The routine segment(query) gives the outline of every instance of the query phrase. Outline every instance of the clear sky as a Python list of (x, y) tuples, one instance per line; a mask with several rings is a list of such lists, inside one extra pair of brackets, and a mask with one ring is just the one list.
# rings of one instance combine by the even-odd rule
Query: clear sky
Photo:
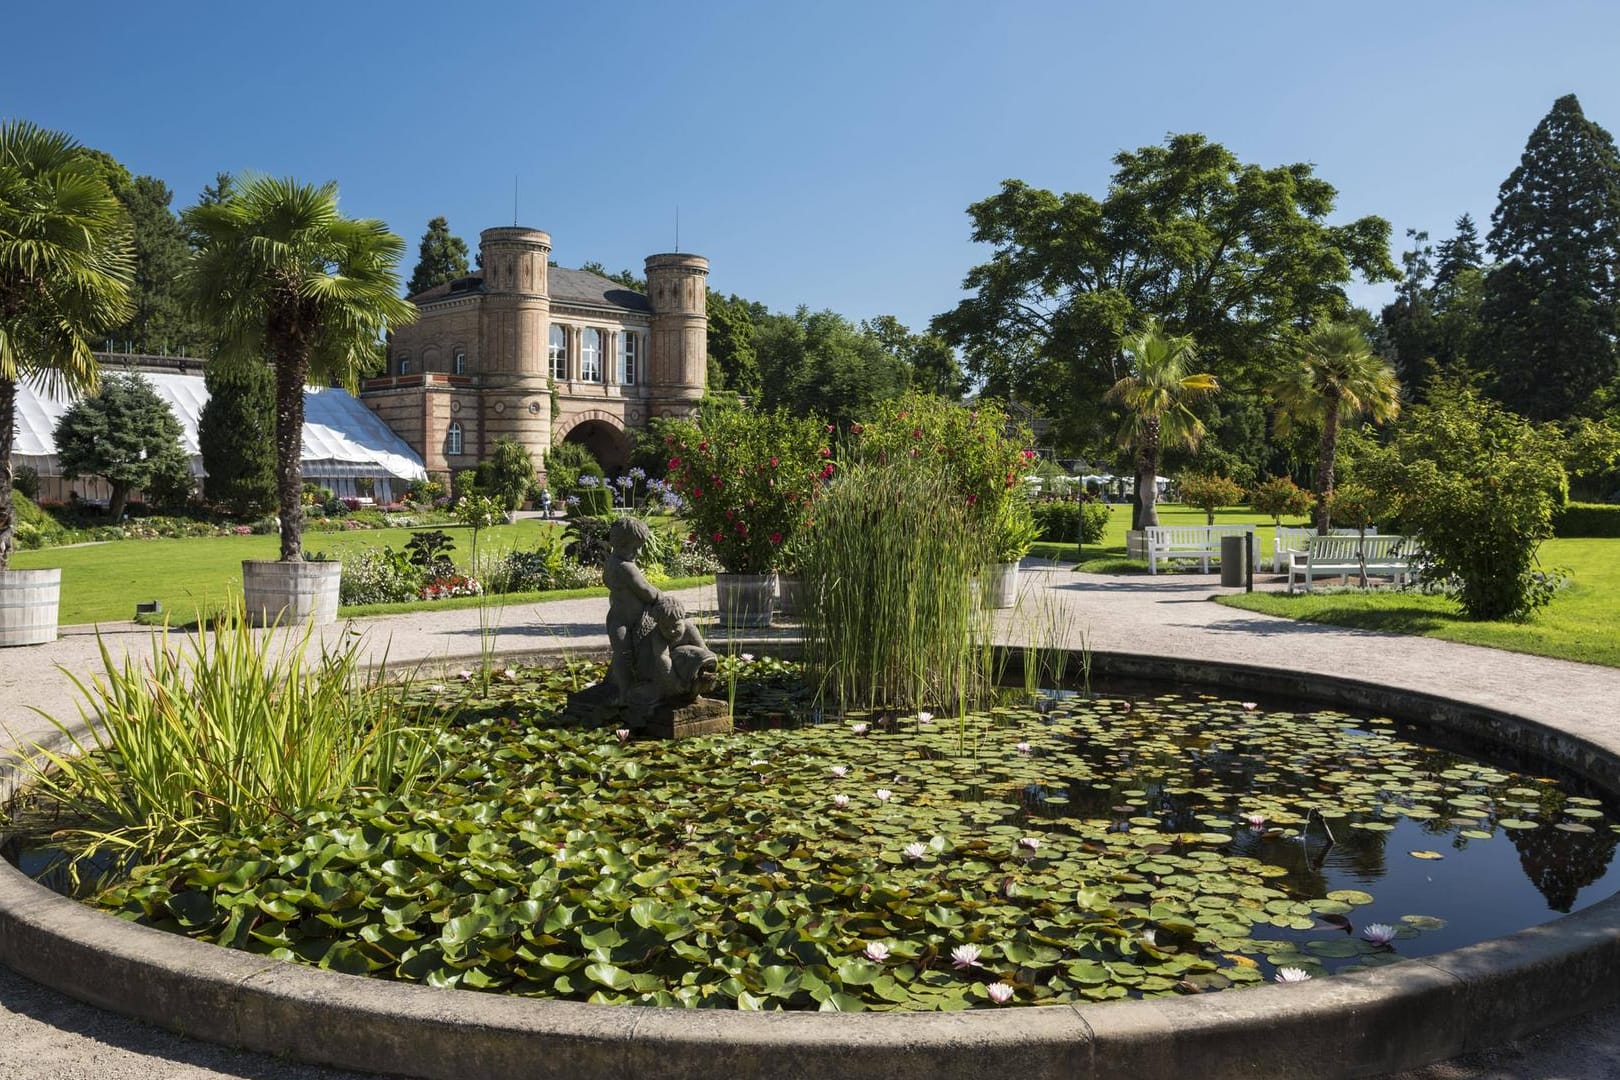
[[(962, 275), (989, 252), (970, 243), (966, 207), (1012, 176), (1056, 191), (1104, 192), (1114, 152), (1197, 130), (1262, 166), (1307, 160), (1340, 191), (1336, 221), (1376, 212), (1392, 222), (1397, 248), (1408, 226), (1442, 239), (1465, 209), (1486, 229), (1498, 189), (1556, 96), (1575, 91), (1589, 117), (1620, 133), (1620, 4), (1609, 2), (1287, 2), (974, 0), (970, 2), (605, 2), (187, 3), (84, 0), (76, 3), (8, 3), (1, 19), (0, 114), (65, 130), (143, 173), (164, 178), (184, 207), (219, 170), (255, 170), (339, 184), (346, 213), (382, 218), (408, 241), (407, 276), (428, 218), (441, 214), (474, 248), (479, 229), (512, 223), (515, 175), (520, 223), (549, 230), (558, 263), (640, 269), (645, 255), (674, 249), (679, 206), (679, 248), (709, 257), (712, 286), (788, 310), (801, 303), (862, 318), (891, 312), (916, 329), (958, 300)], [(1388, 288), (1352, 290), (1357, 301), (1377, 305)]]

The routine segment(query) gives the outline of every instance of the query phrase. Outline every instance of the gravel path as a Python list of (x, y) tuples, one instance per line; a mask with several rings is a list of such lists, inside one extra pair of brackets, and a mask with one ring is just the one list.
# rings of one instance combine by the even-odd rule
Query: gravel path
[[(1226, 608), (1210, 601), (1219, 590), (1214, 575), (1132, 576), (1076, 575), (1055, 567), (1027, 571), (1024, 608), (1038, 617), (1009, 619), (1003, 634), (1019, 642), (1030, 625), (1056, 626), (1068, 646), (1278, 665), (1282, 664), (1432, 690), (1457, 698), (1532, 714), (1549, 714), (1553, 705), (1610, 745), (1620, 745), (1620, 671), (1426, 639), (1298, 623)], [(0, 968), (0, 1080), (205, 1080), (346, 1080), (356, 1074), (293, 1064), (196, 1042), (69, 1000)], [(1610, 1008), (1555, 1027), (1531, 1039), (1400, 1075), (1389, 1080), (1579, 1080), (1620, 1076), (1620, 1008)], [(52, 645), (0, 652), (0, 727), (16, 742), (44, 738), (53, 729), (34, 709), (65, 719), (78, 716), (72, 688), (62, 671), (86, 672), (98, 666), (98, 639), (92, 628), (73, 627)], [(369, 656), (392, 666), (449, 665), (479, 653), (480, 631), (476, 609), (367, 619), (355, 624)], [(510, 606), (500, 612), (496, 647), (505, 654), (602, 649), (605, 599)], [(100, 640), (115, 654), (149, 652), (150, 632), (122, 624), (104, 631)], [(693, 610), (713, 609), (713, 590), (680, 593)]]

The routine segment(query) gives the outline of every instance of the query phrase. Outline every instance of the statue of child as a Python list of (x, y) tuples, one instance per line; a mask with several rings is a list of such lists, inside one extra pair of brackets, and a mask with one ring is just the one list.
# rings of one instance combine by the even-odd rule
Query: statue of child
[(651, 604), (661, 598), (662, 592), (650, 583), (634, 560), (651, 537), (650, 528), (639, 518), (627, 516), (615, 519), (609, 529), (610, 552), (604, 564), (603, 580), (610, 593), (606, 625), (611, 655), (607, 682), (617, 690), (618, 700), (623, 704), (635, 680), (634, 638)]

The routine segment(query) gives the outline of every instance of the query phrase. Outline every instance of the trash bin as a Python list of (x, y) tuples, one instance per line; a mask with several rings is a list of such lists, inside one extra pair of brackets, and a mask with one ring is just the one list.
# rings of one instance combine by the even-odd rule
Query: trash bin
[(1245, 582), (1245, 535), (1240, 534), (1221, 536), (1220, 557), (1221, 579), (1220, 583), (1222, 587), (1242, 587)]

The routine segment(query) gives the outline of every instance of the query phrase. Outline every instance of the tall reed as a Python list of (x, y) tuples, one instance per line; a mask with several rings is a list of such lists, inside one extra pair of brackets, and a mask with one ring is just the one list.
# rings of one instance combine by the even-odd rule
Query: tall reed
[(813, 527), (802, 535), (800, 564), (804, 608), (802, 616), (806, 673), (835, 708), (939, 708), (962, 712), (985, 699), (991, 679), (984, 652), (994, 622), (977, 600), (975, 580), (989, 561), (988, 536), (974, 527), (967, 507), (939, 462), (904, 457), (887, 461), (852, 461), (818, 499)]
[(312, 628), (283, 635), (255, 635), (238, 605), (234, 613), (177, 646), (166, 628), (154, 634), (151, 659), (115, 658), (100, 641), (102, 671), (87, 682), (75, 676), (84, 735), (47, 716), (66, 739), (61, 752), (34, 746), (25, 784), (35, 801), (50, 805), (69, 826), (53, 839), (72, 854), (91, 858), (103, 847), (152, 852), (191, 836), (233, 833), (278, 821), (296, 824), (300, 812), (357, 790), (400, 795), (430, 781), (439, 773), (438, 722), (425, 726), (379, 672), (364, 671), (357, 636), (312, 651)]

